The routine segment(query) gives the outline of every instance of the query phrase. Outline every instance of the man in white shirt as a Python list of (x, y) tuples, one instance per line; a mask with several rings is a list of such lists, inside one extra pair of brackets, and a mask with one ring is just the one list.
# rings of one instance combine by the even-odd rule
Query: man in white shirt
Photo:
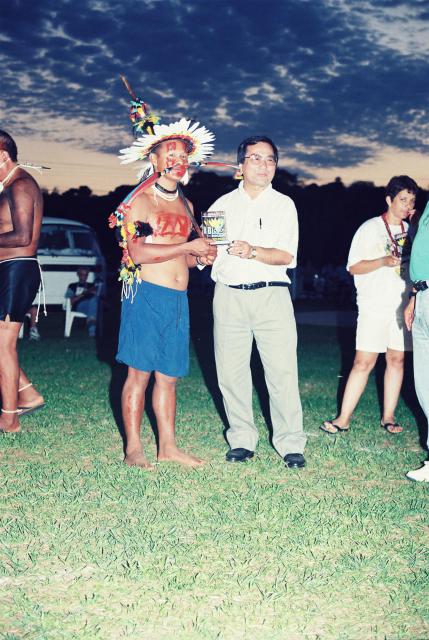
[(64, 297), (71, 299), (72, 310), (84, 313), (87, 317), (86, 321), (89, 337), (96, 337), (97, 319), (98, 310), (97, 287), (95, 283), (89, 283), (88, 280), (90, 270), (86, 267), (80, 267), (77, 271), (78, 281), (69, 284)]
[(243, 462), (253, 457), (258, 440), (252, 409), (252, 382), (250, 364), (253, 339), (255, 338), (264, 369), (266, 382), (270, 398), (270, 410), (273, 429), (273, 445), (288, 467), (299, 468), (306, 466), (303, 454), (306, 441), (302, 421), (302, 411), (298, 387), (296, 348), (297, 343), (296, 326), (288, 285), (287, 267), (295, 268), (298, 242), (298, 225), (296, 207), (290, 198), (274, 190), (271, 185), (277, 165), (278, 152), (274, 143), (266, 136), (254, 136), (243, 141), (238, 147), (238, 161), (243, 179), (238, 189), (221, 197), (212, 205), (211, 211), (225, 211), (229, 247), (220, 247), (212, 271), (212, 277), (216, 283), (214, 298), (214, 337), (217, 372), (229, 425), (227, 436), (230, 449), (226, 455), (227, 462)]
[(403, 378), (404, 352), (412, 349), (412, 342), (403, 319), (403, 313), (411, 287), (409, 272), (410, 244), (407, 240), (408, 223), (404, 221), (413, 213), (418, 186), (409, 176), (394, 176), (386, 187), (387, 212), (368, 220), (359, 227), (352, 241), (348, 260), (347, 269), (354, 277), (357, 294), (358, 316), (355, 360), (346, 385), (340, 413), (334, 420), (325, 420), (319, 428), (330, 434), (348, 431), (352, 415), (365, 388), (370, 374), (380, 353), (386, 353), (386, 370), (384, 380), (384, 398), (381, 425), (389, 434), (401, 433), (403, 429), (394, 418)]

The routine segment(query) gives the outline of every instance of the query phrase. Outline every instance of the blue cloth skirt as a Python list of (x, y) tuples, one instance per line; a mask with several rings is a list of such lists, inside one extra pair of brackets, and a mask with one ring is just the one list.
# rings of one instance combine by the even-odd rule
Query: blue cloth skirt
[(139, 370), (147, 372), (156, 371), (172, 377), (181, 377), (187, 375), (189, 368), (189, 313), (187, 291), (179, 291), (143, 281), (137, 286), (136, 296), (123, 299), (122, 303), (121, 320), (117, 361)]

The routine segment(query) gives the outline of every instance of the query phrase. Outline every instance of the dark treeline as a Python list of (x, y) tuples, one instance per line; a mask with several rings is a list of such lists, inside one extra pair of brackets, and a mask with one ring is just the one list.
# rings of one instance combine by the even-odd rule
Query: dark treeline
[[(297, 206), (300, 229), (299, 264), (310, 262), (317, 268), (325, 264), (345, 264), (352, 236), (360, 224), (367, 219), (385, 212), (386, 206), (383, 187), (376, 187), (372, 182), (357, 182), (346, 187), (338, 177), (334, 182), (321, 186), (315, 184), (305, 185), (294, 175), (280, 168), (276, 174), (273, 184), (274, 188), (292, 198)], [(88, 187), (83, 186), (61, 193), (56, 192), (44, 193), (45, 215), (76, 219), (91, 226), (97, 234), (101, 247), (111, 269), (118, 267), (120, 254), (113, 231), (109, 229), (107, 219), (110, 214), (131, 190), (132, 186), (121, 186), (103, 196), (94, 195)], [(187, 197), (193, 202), (197, 220), (201, 212), (209, 208), (216, 198), (237, 187), (237, 181), (230, 176), (220, 175), (213, 172), (202, 171), (193, 175), (189, 184), (185, 189)], [(417, 206), (418, 211), (422, 211), (428, 198), (428, 192), (422, 191), (418, 195)]]

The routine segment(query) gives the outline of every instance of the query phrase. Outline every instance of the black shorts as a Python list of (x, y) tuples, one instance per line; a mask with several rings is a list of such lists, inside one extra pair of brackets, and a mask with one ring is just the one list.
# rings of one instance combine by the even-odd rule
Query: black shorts
[(31, 258), (17, 258), (0, 261), (0, 321), (8, 320), (23, 323), (25, 315), (30, 308), (38, 291), (40, 283), (40, 268), (36, 258)]

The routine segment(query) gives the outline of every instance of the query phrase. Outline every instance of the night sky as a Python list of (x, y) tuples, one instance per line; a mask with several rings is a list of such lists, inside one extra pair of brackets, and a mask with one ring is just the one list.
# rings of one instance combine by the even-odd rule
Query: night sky
[(127, 114), (128, 98), (118, 74), (125, 74), (135, 89), (166, 123), (184, 116), (194, 118), (213, 130), (216, 136), (215, 159), (234, 161), (236, 148), (241, 139), (252, 134), (268, 134), (279, 145), (282, 165), (306, 182), (324, 183), (340, 175), (345, 183), (367, 179), (383, 185), (394, 173), (408, 173), (424, 187), (429, 186), (429, 86), (427, 69), (429, 54), (429, 4), (427, 0), (362, 2), (357, 0), (233, 0), (118, 0), (36, 0), (10, 0), (1, 13), (0, 52), (1, 69), (0, 127), (10, 132), (18, 142), (21, 160), (48, 163), (53, 169), (38, 180), (44, 187), (64, 189), (85, 184), (99, 194), (134, 180), (135, 169), (120, 166), (116, 156), (118, 149), (133, 142)]

